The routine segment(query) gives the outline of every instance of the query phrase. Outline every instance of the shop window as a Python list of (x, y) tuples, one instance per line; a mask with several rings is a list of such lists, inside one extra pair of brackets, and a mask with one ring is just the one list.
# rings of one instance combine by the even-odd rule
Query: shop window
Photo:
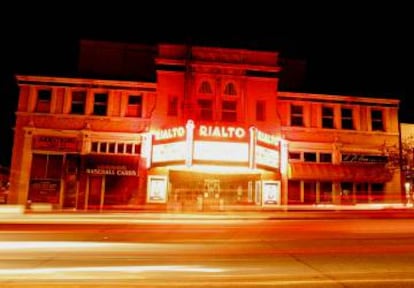
[(199, 99), (198, 101), (198, 105), (200, 120), (213, 120), (213, 104), (212, 100), (208, 99)]
[(341, 203), (346, 204), (354, 203), (353, 202), (353, 183), (349, 182), (342, 182), (341, 185)]
[(356, 192), (355, 190), (356, 196), (356, 201), (359, 203), (366, 203), (369, 201), (368, 196), (368, 188), (369, 184), (367, 183), (356, 183)]
[(116, 144), (114, 143), (108, 143), (108, 152), (111, 153), (115, 153), (115, 148)]
[(224, 94), (229, 95), (237, 95), (237, 93), (234, 83), (230, 82), (228, 83), (227, 83), (224, 90)]
[(383, 115), (383, 111), (381, 110), (371, 110), (371, 121), (372, 131), (384, 131)]
[(231, 122), (237, 121), (237, 102), (235, 101), (223, 101), (222, 104), (222, 121), (226, 121)]
[(319, 162), (326, 163), (332, 163), (332, 154), (330, 153), (320, 153), (319, 157), (319, 159), (320, 157)]
[(30, 178), (29, 191), (28, 200), (34, 203), (48, 203), (55, 204), (59, 203), (60, 184), (62, 176), (63, 155), (37, 154), (33, 154)]
[(118, 143), (117, 148), (117, 153), (121, 153), (121, 154), (125, 152), (125, 144), (123, 143)]
[(100, 142), (102, 143), (99, 143), (99, 152), (103, 153), (107, 153), (108, 152), (107, 147), (108, 147), (108, 143), (104, 142)]
[(92, 142), (91, 147), (91, 152), (97, 152), (95, 153), (99, 152), (98, 147), (98, 142)]
[(289, 152), (289, 160), (301, 160), (301, 153), (299, 152)]
[(203, 81), (200, 86), (198, 92), (204, 94), (210, 94), (212, 93), (212, 89), (210, 83), (207, 81)]
[(307, 162), (316, 162), (317, 158), (317, 154), (314, 152), (304, 152), (304, 161)]
[(355, 129), (353, 121), (353, 110), (350, 108), (341, 108), (341, 125), (342, 129), (347, 129), (351, 130)]
[(85, 113), (86, 93), (86, 91), (72, 91), (72, 97), (71, 110), (71, 114), (77, 114), (81, 115)]
[(294, 126), (304, 126), (303, 117), (303, 106), (297, 105), (291, 105), (291, 125)]
[(332, 182), (328, 182), (328, 181), (326, 182), (320, 182), (320, 202), (323, 203), (332, 203), (333, 199), (332, 194)]
[(97, 93), (94, 95), (95, 99), (94, 97), (93, 115), (97, 115), (104, 116), (107, 114), (107, 108), (108, 94), (106, 93)]
[(316, 182), (314, 181), (304, 181), (304, 204), (315, 204), (316, 202)]
[(264, 121), (266, 120), (265, 101), (257, 101), (256, 104), (256, 120), (259, 121)]
[(134, 150), (134, 154), (140, 154), (141, 152), (141, 145), (139, 144), (135, 144)]
[(170, 116), (178, 116), (178, 97), (176, 96), (169, 96), (168, 101), (168, 108), (167, 115)]
[(128, 154), (132, 154), (133, 150), (133, 144), (129, 143), (127, 144), (126, 145), (126, 153)]
[(142, 117), (142, 96), (140, 95), (129, 95), (128, 98), (128, 104), (126, 114), (127, 117)]
[(37, 97), (36, 112), (43, 113), (50, 113), (51, 103), (51, 90), (41, 89), (42, 90), (38, 90)]
[(291, 204), (297, 204), (301, 203), (301, 181), (288, 180), (288, 203)]
[(374, 202), (383, 202), (384, 200), (384, 184), (382, 183), (372, 183), (371, 186), (371, 201)]
[(323, 107), (322, 108), (322, 128), (327, 128), (331, 129), (334, 128), (334, 111), (333, 107), (329, 107), (325, 106)]

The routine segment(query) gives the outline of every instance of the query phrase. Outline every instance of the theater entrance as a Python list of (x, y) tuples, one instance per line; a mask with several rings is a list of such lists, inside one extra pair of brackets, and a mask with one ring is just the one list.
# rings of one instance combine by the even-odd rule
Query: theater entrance
[(169, 176), (170, 184), (169, 206), (184, 212), (201, 211), (207, 212), (210, 211), (222, 211), (231, 209), (237, 206), (251, 206), (260, 205), (260, 191), (255, 188), (261, 185), (255, 185), (256, 182), (260, 181), (260, 174), (237, 175), (184, 172), (171, 171)]

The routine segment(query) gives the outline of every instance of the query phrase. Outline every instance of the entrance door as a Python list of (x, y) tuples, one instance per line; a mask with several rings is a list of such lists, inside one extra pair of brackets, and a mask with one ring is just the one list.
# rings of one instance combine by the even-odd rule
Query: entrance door
[(204, 203), (204, 210), (219, 210), (220, 188), (220, 180), (216, 179), (205, 179), (204, 182), (204, 189), (203, 193)]

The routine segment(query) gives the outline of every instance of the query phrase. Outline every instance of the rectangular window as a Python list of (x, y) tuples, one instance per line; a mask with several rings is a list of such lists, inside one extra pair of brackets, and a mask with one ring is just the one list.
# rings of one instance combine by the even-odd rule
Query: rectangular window
[(91, 147), (91, 152), (97, 152), (95, 153), (99, 152), (98, 147), (98, 142), (92, 142)]
[(304, 181), (304, 204), (315, 204), (316, 202), (316, 182), (314, 181)]
[(36, 112), (43, 113), (50, 113), (51, 103), (51, 94), (52, 94), (51, 90), (41, 89), (43, 90), (38, 90), (37, 97)]
[(107, 114), (107, 108), (108, 94), (104, 93), (97, 93), (93, 96), (95, 97), (94, 100), (93, 115), (97, 115), (104, 116)]
[(86, 92), (87, 91), (72, 91), (72, 97), (71, 110), (71, 114), (80, 114), (80, 115), (84, 114), (85, 110)]
[(289, 180), (288, 183), (288, 204), (298, 204), (302, 202), (301, 197), (301, 182), (299, 181), (293, 180)]
[(350, 108), (341, 108), (341, 128), (343, 129), (347, 129), (351, 130), (355, 129), (353, 121), (353, 110)]
[(291, 105), (291, 125), (294, 126), (300, 126), (300, 127), (304, 126), (303, 117), (303, 106), (297, 105)]
[(333, 198), (332, 195), (332, 182), (320, 182), (320, 201), (318, 202), (325, 203), (332, 203)]
[(319, 162), (326, 163), (332, 163), (332, 154), (330, 153), (320, 153), (319, 157), (320, 156)]
[(259, 121), (264, 121), (266, 120), (265, 101), (257, 101), (256, 104), (256, 120)]
[(199, 99), (198, 101), (198, 105), (200, 120), (212, 120), (213, 118), (213, 109), (212, 111), (213, 104), (212, 100), (206, 99)]
[(292, 160), (301, 160), (301, 153), (299, 152), (289, 152), (289, 159)]
[(381, 110), (371, 110), (371, 117), (372, 131), (384, 131), (383, 118), (383, 111)]
[(129, 95), (128, 98), (128, 104), (126, 114), (127, 117), (142, 117), (142, 96), (140, 95)]
[(322, 128), (327, 128), (331, 129), (334, 128), (334, 111), (333, 107), (328, 107), (324, 106), (326, 107), (322, 107)]
[(317, 158), (316, 160), (317, 156), (316, 158), (316, 153), (312, 152), (304, 152), (304, 161), (307, 162), (316, 162)]
[(222, 104), (222, 120), (224, 121), (233, 122), (237, 121), (237, 102), (235, 101), (223, 101)]
[(176, 96), (170, 96), (168, 100), (168, 108), (167, 115), (170, 116), (178, 116), (178, 97)]

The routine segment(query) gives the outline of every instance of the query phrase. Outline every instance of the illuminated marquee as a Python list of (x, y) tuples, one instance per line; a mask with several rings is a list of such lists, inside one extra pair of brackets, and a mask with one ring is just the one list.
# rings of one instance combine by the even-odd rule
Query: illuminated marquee
[(186, 133), (186, 131), (184, 127), (180, 126), (181, 127), (176, 127), (165, 129), (155, 131), (154, 134), (155, 140), (165, 140), (177, 138), (182, 137), (184, 137)]
[(248, 130), (242, 127), (232, 126), (210, 125), (203, 125), (195, 126), (193, 121), (190, 119), (185, 127), (181, 126), (173, 127), (153, 132), (154, 138), (150, 163), (175, 162), (183, 161), (186, 166), (190, 167), (194, 161), (236, 162), (241, 163), (245, 162), (249, 167), (254, 168), (256, 164), (273, 168), (279, 168), (279, 137), (260, 131), (253, 127)]
[(278, 146), (279, 142), (279, 137), (277, 137), (277, 136), (265, 133), (259, 130), (257, 130), (257, 140), (266, 144), (268, 144), (274, 146)]

